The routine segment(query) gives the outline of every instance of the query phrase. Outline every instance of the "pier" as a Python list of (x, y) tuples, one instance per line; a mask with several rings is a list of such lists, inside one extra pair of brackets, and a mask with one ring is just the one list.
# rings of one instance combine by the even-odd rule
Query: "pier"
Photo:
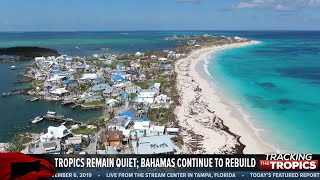
[(70, 118), (58, 117), (53, 117), (46, 115), (42, 116), (42, 118), (45, 118), (43, 119), (59, 122), (63, 122), (73, 124), (84, 125), (84, 123), (79, 121), (74, 120)]
[(2, 95), (2, 96), (7, 97), (5, 96), (10, 96), (15, 95), (27, 93), (27, 91), (31, 89), (32, 88), (13, 88), (13, 89), (7, 92), (3, 92)]
[(45, 114), (47, 115), (40, 116), (46, 120), (49, 120), (59, 122), (68, 123), (72, 124), (85, 125), (83, 122), (77, 121), (70, 118), (67, 118), (59, 116), (52, 116)]

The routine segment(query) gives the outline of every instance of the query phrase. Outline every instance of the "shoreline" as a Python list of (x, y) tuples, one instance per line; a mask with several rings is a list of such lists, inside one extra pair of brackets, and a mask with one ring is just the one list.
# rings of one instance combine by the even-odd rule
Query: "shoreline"
[[(263, 141), (250, 121), (248, 115), (243, 112), (242, 108), (237, 107), (238, 105), (231, 102), (219, 93), (219, 89), (215, 87), (213, 79), (208, 73), (205, 67), (208, 63), (207, 60), (213, 54), (223, 50), (234, 48), (238, 48), (259, 43), (258, 41), (252, 41), (248, 42), (227, 44), (229, 45), (207, 47), (193, 51), (188, 57), (178, 60), (175, 65), (175, 70), (177, 74), (177, 87), (181, 100), (181, 105), (177, 107), (175, 111), (177, 116), (178, 121), (183, 130), (183, 138), (186, 143), (184, 147), (185, 153), (202, 153), (221, 154), (225, 153), (234, 154), (246, 154), (269, 153), (277, 151), (273, 146)], [(196, 144), (199, 148), (192, 148)], [(198, 138), (193, 137), (198, 135)]]

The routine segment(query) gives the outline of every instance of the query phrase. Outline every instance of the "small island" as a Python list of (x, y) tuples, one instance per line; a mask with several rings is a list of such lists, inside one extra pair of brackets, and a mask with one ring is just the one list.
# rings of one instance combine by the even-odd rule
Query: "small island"
[[(0, 48), (0, 62), (11, 62), (22, 61), (31, 60), (35, 58), (36, 57), (40, 57), (57, 56), (61, 55), (58, 52), (58, 51), (52, 49), (40, 47), (24, 46), (18, 46), (16, 47)], [(2, 58), (1, 56), (2, 54)]]
[[(175, 35), (166, 39), (174, 39), (179, 38), (174, 48), (124, 54), (100, 55), (94, 55), (86, 57), (79, 57), (64, 55), (46, 57), (42, 54), (34, 58), (34, 63), (27, 68), (24, 75), (30, 82), (30, 88), (22, 92), (40, 100), (54, 101), (74, 109), (79, 107), (83, 110), (102, 109), (103, 114), (100, 118), (85, 122), (74, 120), (52, 111), (34, 118), (33, 124), (41, 123), (42, 120), (49, 120), (67, 123), (57, 127), (49, 126), (47, 132), (23, 134), (19, 134), (7, 146), (7, 151), (19, 151), (27, 154), (52, 153), (38, 148), (51, 143), (56, 152), (68, 154), (106, 154), (110, 153), (131, 154), (152, 154), (155, 150), (150, 146), (145, 146), (146, 142), (162, 147), (164, 143), (168, 147), (157, 150), (157, 154), (177, 154), (181, 153), (192, 154), (196, 153), (227, 154), (241, 154), (249, 152), (256, 152), (256, 144), (250, 146), (251, 134), (242, 129), (236, 129), (234, 124), (239, 121), (229, 116), (228, 112), (221, 112), (221, 106), (213, 99), (208, 96), (216, 97), (214, 89), (208, 86), (209, 83), (199, 76), (196, 68), (198, 63), (202, 62), (213, 53), (222, 50), (256, 44), (257, 42), (246, 38), (203, 35)], [(93, 136), (97, 139), (92, 142), (89, 136)], [(14, 91), (3, 96), (15, 95)], [(62, 137), (59, 132), (67, 132)], [(113, 137), (112, 141), (107, 137)], [(50, 132), (54, 132), (53, 137)]]

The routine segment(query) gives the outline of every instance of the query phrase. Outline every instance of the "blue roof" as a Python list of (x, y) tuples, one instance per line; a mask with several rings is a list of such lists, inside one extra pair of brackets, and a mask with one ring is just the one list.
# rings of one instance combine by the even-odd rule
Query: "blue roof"
[(112, 80), (115, 81), (123, 81), (124, 79), (124, 78), (117, 74), (112, 74)]
[(110, 85), (106, 83), (101, 84), (95, 85), (89, 89), (92, 91), (102, 91), (109, 87), (110, 87)]
[(122, 98), (129, 98), (130, 96), (130, 94), (124, 91), (121, 95)]
[(100, 77), (97, 78), (93, 80), (94, 83), (98, 83), (102, 82), (102, 78), (98, 78)]
[(147, 117), (145, 116), (142, 118), (135, 121), (138, 122), (144, 122), (149, 121), (151, 120)]
[(124, 65), (124, 64), (120, 62), (120, 63), (117, 64), (117, 66), (123, 67)]
[(119, 114), (121, 116), (128, 117), (132, 118), (134, 115), (135, 114), (131, 111), (126, 111)]
[(64, 80), (63, 83), (65, 84), (69, 84), (70, 82), (70, 80), (68, 79), (66, 80)]

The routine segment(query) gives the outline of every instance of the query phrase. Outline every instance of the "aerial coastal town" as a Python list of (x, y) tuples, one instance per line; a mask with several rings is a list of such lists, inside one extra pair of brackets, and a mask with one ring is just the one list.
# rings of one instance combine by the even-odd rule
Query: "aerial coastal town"
[[(66, 55), (42, 57), (35, 57), (33, 63), (27, 67), (22, 81), (30, 81), (31, 86), (25, 91), (16, 91), (16, 93), (27, 93), (31, 97), (28, 101), (54, 101), (73, 109), (80, 108), (85, 110), (100, 109), (104, 112), (103, 116), (93, 121), (84, 122), (69, 118), (48, 109), (48, 112), (32, 119), (30, 123), (36, 125), (44, 121), (55, 121), (61, 124), (57, 126), (49, 126), (46, 131), (39, 134), (31, 132), (20, 134), (10, 143), (3, 145), (3, 151), (20, 151), (26, 154), (176, 154), (196, 152), (201, 148), (201, 136), (192, 135), (192, 131), (186, 131), (180, 124), (175, 113), (176, 107), (182, 104), (177, 84), (176, 62), (187, 57), (192, 51), (206, 47), (237, 43), (250, 42), (247, 38), (204, 35), (195, 35), (189, 36), (175, 35), (165, 40), (178, 40), (176, 48), (159, 51), (139, 52), (128, 54), (101, 55), (95, 54), (89, 57), (74, 57)], [(5, 96), (16, 95), (13, 91), (1, 94)], [(202, 92), (201, 87), (197, 86), (191, 91)], [(187, 142), (183, 141), (186, 134), (192, 138)], [(194, 108), (190, 108), (191, 115), (196, 113)], [(210, 114), (215, 112), (207, 109)], [(242, 153), (237, 150), (233, 153)]]

